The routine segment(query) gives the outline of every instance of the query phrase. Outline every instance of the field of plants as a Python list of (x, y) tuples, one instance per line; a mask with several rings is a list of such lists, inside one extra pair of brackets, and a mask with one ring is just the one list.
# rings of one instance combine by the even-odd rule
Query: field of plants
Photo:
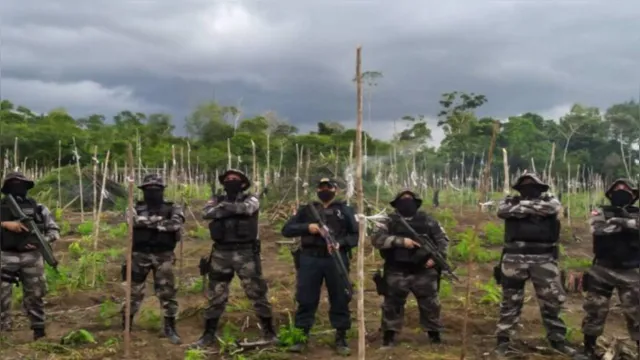
[[(48, 324), (46, 341), (32, 342), (26, 319), (20, 312), (21, 288), (14, 292), (15, 331), (1, 333), (0, 359), (123, 359), (125, 349), (119, 314), (126, 288), (119, 275), (129, 241), (125, 211), (128, 201), (128, 186), (150, 172), (161, 173), (169, 185), (165, 197), (184, 206), (187, 220), (176, 264), (179, 280), (179, 306), (178, 330), (185, 344), (175, 347), (161, 337), (162, 315), (149, 283), (148, 295), (133, 325), (130, 359), (333, 359), (333, 334), (328, 323), (326, 298), (322, 302), (308, 353), (301, 355), (287, 354), (281, 346), (242, 352), (236, 342), (259, 335), (253, 312), (236, 279), (219, 334), (219, 346), (214, 353), (189, 350), (187, 344), (197, 339), (203, 329), (202, 311), (206, 304), (197, 264), (211, 250), (207, 224), (200, 219), (201, 206), (219, 187), (214, 180), (222, 169), (233, 167), (244, 170), (254, 182), (253, 192), (262, 193), (261, 229), (262, 259), (283, 346), (291, 342), (300, 334), (290, 327), (295, 307), (294, 297), (295, 273), (289, 245), (279, 234), (284, 221), (298, 206), (314, 197), (313, 183), (320, 177), (337, 177), (342, 189), (341, 196), (355, 205), (362, 199), (369, 233), (376, 218), (397, 190), (409, 186), (424, 197), (424, 208), (440, 220), (451, 240), (449, 256), (461, 281), (457, 283), (442, 282), (440, 291), (445, 329), (443, 346), (431, 347), (418, 327), (418, 313), (414, 299), (407, 302), (405, 327), (400, 346), (389, 352), (379, 351), (380, 299), (370, 278), (382, 261), (366, 240), (362, 243), (364, 268), (363, 292), (366, 359), (481, 359), (492, 350), (501, 290), (491, 278), (492, 268), (499, 259), (504, 227), (494, 214), (497, 200), (504, 196), (517, 176), (527, 169), (538, 172), (564, 204), (561, 265), (569, 272), (580, 272), (591, 264), (591, 241), (586, 220), (591, 208), (602, 202), (605, 184), (620, 176), (634, 177), (638, 172), (636, 143), (640, 135), (638, 103), (632, 101), (616, 104), (601, 112), (598, 108), (576, 103), (561, 119), (546, 119), (530, 112), (502, 120), (476, 116), (475, 112), (488, 100), (484, 95), (455, 92), (442, 94), (438, 125), (446, 135), (438, 147), (429, 146), (432, 126), (422, 114), (403, 116), (390, 141), (375, 139), (362, 130), (362, 110), (358, 111), (359, 129), (349, 129), (333, 121), (319, 122), (315, 131), (300, 135), (297, 128), (271, 111), (246, 119), (239, 108), (212, 102), (202, 103), (185, 120), (186, 136), (174, 135), (175, 127), (169, 115), (136, 113), (124, 110), (110, 119), (98, 113), (76, 119), (60, 107), (42, 115), (4, 99), (0, 103), (0, 143), (3, 159), (2, 174), (19, 168), (38, 183), (30, 194), (53, 210), (64, 236), (54, 245), (61, 272), (47, 268), (48, 294), (46, 298)], [(525, 359), (558, 359), (546, 346), (537, 304), (530, 289), (522, 315), (517, 344)], [(564, 316), (569, 326), (568, 340), (581, 343), (582, 294), (571, 293)], [(616, 351), (626, 335), (620, 312), (615, 305), (610, 314), (602, 345)], [(359, 96), (367, 77), (381, 77), (380, 72), (357, 72)], [(356, 321), (350, 336), (354, 354), (359, 344)], [(367, 117), (371, 117), (371, 96), (367, 97)], [(358, 282), (354, 257), (351, 278)], [(356, 299), (351, 304), (355, 319)]]
[[(124, 352), (119, 310), (125, 294), (120, 272), (128, 239), (126, 220), (123, 213), (127, 198), (118, 198), (109, 211), (85, 209), (85, 214), (55, 206), (54, 190), (42, 190), (42, 184), (34, 195), (54, 209), (64, 237), (55, 244), (56, 255), (60, 261), (59, 275), (47, 268), (48, 294), (46, 299), (48, 318), (48, 335), (45, 341), (32, 342), (27, 322), (20, 310), (21, 290), (14, 291), (14, 315), (17, 320), (13, 332), (3, 334), (2, 359), (121, 359)], [(368, 243), (364, 243), (366, 280), (364, 284), (367, 340), (367, 359), (459, 359), (461, 351), (466, 350), (467, 358), (479, 359), (492, 350), (495, 340), (493, 336), (500, 297), (500, 289), (491, 278), (491, 268), (499, 258), (503, 227), (488, 203), (482, 212), (476, 205), (474, 191), (453, 187), (439, 191), (437, 208), (432, 204), (433, 190), (425, 189), (425, 209), (437, 217), (451, 238), (450, 257), (462, 282), (454, 284), (444, 281), (440, 290), (445, 328), (444, 345), (430, 346), (419, 329), (416, 303), (412, 298), (408, 301), (405, 328), (400, 338), (401, 344), (390, 352), (378, 350), (381, 340), (378, 332), (381, 300), (376, 293), (371, 276), (382, 261)], [(331, 348), (333, 334), (328, 323), (326, 296), (322, 301), (308, 352), (303, 355), (292, 355), (278, 347), (244, 351), (235, 345), (237, 341), (258, 336), (259, 332), (252, 309), (236, 279), (232, 284), (232, 294), (219, 334), (220, 346), (212, 352), (191, 351), (186, 346), (200, 336), (203, 324), (201, 314), (206, 302), (197, 266), (200, 257), (207, 255), (211, 245), (205, 223), (200, 218), (200, 210), (211, 190), (203, 183), (194, 182), (190, 185), (169, 186), (166, 194), (186, 206), (187, 220), (182, 245), (176, 250), (180, 309), (178, 328), (185, 344), (176, 347), (161, 337), (162, 315), (150, 283), (144, 304), (134, 323), (130, 356), (137, 359), (318, 359), (337, 358)], [(290, 325), (295, 309), (294, 295), (295, 277), (289, 246), (279, 234), (282, 224), (295, 206), (296, 200), (288, 195), (291, 186), (274, 185), (262, 199), (261, 233), (263, 266), (270, 289), (270, 298), (275, 308), (281, 343), (286, 344), (299, 335)], [(562, 247), (562, 267), (570, 271), (581, 271), (590, 264), (590, 241), (586, 220), (590, 196), (584, 192), (563, 195), (564, 202), (571, 204), (571, 220), (563, 218)], [(526, 359), (551, 359), (559, 357), (546, 349), (536, 299), (527, 297), (517, 341)], [(564, 316), (570, 326), (569, 339), (576, 343), (582, 342), (580, 330), (582, 294), (572, 294)], [(608, 322), (606, 338), (625, 337), (622, 315), (614, 308)], [(392, 194), (387, 188), (377, 190), (379, 205), (375, 205), (375, 195), (368, 196), (371, 214), (381, 211)], [(356, 321), (351, 335), (354, 352), (357, 348)], [(300, 190), (298, 202), (311, 197)], [(503, 194), (492, 192), (488, 198), (499, 199)], [(352, 307), (356, 316), (354, 300)]]

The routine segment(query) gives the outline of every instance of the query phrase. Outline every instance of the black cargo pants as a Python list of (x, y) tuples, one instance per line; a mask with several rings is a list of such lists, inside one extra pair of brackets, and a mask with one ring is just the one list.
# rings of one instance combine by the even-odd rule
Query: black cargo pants
[[(322, 284), (325, 280), (328, 293), (330, 306), (329, 317), (332, 328), (340, 330), (347, 330), (351, 328), (351, 315), (349, 307), (350, 298), (345, 294), (345, 289), (334, 261), (325, 249), (301, 249), (297, 277), (296, 300), (298, 304), (295, 319), (295, 327), (309, 331), (315, 322), (315, 314), (319, 304)], [(347, 269), (349, 269), (349, 257), (344, 250), (339, 252)]]

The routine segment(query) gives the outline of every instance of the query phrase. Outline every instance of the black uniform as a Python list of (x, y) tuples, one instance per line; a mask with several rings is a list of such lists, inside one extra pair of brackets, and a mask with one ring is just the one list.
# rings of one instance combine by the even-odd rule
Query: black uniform
[[(336, 265), (331, 257), (324, 239), (319, 235), (309, 233), (309, 225), (318, 222), (314, 217), (309, 206), (314, 206), (332, 233), (336, 241), (340, 244), (339, 253), (348, 270), (352, 249), (358, 245), (358, 226), (353, 208), (340, 201), (333, 201), (326, 208), (320, 203), (316, 202), (299, 208), (295, 215), (287, 221), (282, 230), (282, 235), (289, 238), (296, 237), (301, 238), (297, 280), (296, 298), (298, 305), (295, 318), (295, 326), (301, 329), (308, 335), (315, 321), (315, 314), (319, 304), (322, 282), (326, 281), (330, 305), (329, 317), (332, 327), (336, 329), (336, 343), (338, 347), (346, 348), (345, 338), (347, 330), (351, 328), (351, 319), (349, 306), (350, 298), (346, 293)], [(320, 183), (325, 183), (330, 180), (324, 179)], [(291, 351), (299, 351), (297, 348)]]

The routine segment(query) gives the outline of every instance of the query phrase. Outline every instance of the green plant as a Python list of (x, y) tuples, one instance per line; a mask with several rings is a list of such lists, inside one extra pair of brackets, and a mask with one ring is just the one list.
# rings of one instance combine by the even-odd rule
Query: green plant
[(108, 237), (111, 239), (119, 239), (124, 238), (127, 236), (128, 232), (128, 224), (125, 222), (123, 222), (118, 224), (118, 225), (114, 227), (110, 227), (108, 230)]
[(198, 349), (189, 349), (185, 351), (184, 360), (204, 360), (207, 358), (207, 354), (202, 350)]
[(94, 228), (94, 223), (91, 221), (86, 221), (78, 225), (77, 230), (79, 234), (85, 236), (89, 236), (93, 234)]
[(290, 312), (288, 315), (288, 324), (281, 326), (278, 332), (278, 337), (280, 345), (288, 347), (301, 342), (306, 342), (307, 338), (304, 332), (300, 329), (295, 326), (291, 317)]
[(488, 282), (476, 284), (476, 287), (481, 290), (483, 294), (480, 300), (480, 303), (492, 305), (496, 305), (500, 303), (502, 298), (502, 288), (496, 283), (495, 279), (491, 278)]
[(140, 311), (139, 321), (138, 322), (141, 327), (150, 330), (159, 330), (162, 325), (162, 319), (159, 311), (154, 309), (145, 308)]
[(62, 338), (61, 343), (63, 345), (73, 346), (77, 346), (87, 344), (95, 344), (96, 341), (93, 335), (88, 331), (84, 329), (80, 329), (78, 330), (74, 330), (68, 333)]
[(483, 230), (489, 245), (501, 245), (504, 241), (504, 227), (491, 222), (485, 224), (485, 225)]
[(187, 233), (190, 238), (194, 238), (202, 240), (206, 240), (210, 239), (210, 235), (208, 229), (202, 226), (197, 226), (196, 230), (191, 230)]
[(111, 325), (112, 321), (112, 318), (119, 314), (119, 306), (113, 302), (108, 300), (100, 304), (99, 311), (99, 317), (103, 325), (107, 327)]

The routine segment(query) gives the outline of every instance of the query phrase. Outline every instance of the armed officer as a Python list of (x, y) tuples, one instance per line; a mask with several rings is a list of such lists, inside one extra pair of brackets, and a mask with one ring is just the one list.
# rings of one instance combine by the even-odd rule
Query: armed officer
[(542, 321), (547, 333), (547, 338), (554, 349), (567, 355), (574, 355), (578, 352), (565, 342), (566, 326), (559, 314), (566, 299), (566, 294), (563, 288), (558, 263), (558, 245), (560, 230), (558, 215), (562, 208), (560, 202), (550, 194), (542, 195), (550, 188), (534, 173), (525, 172), (516, 182), (512, 188), (520, 193), (520, 196), (506, 198), (500, 202), (497, 216), (505, 221), (505, 242), (501, 263), (495, 270), (495, 276), (502, 287), (503, 293), (500, 308), (500, 317), (497, 327), (497, 346), (495, 353), (500, 357), (511, 354), (510, 339), (518, 322), (523, 304), (525, 289), (525, 282), (530, 279), (533, 284), (541, 311)]
[(378, 224), (377, 232), (372, 238), (372, 245), (379, 250), (384, 260), (384, 275), (378, 291), (384, 295), (382, 311), (383, 348), (394, 346), (396, 334), (401, 331), (403, 323), (404, 308), (409, 292), (413, 293), (416, 298), (419, 308), (421, 326), (432, 343), (440, 343), (442, 326), (440, 316), (441, 307), (438, 296), (440, 277), (440, 271), (435, 265), (428, 252), (422, 248), (421, 244), (398, 218), (402, 216), (408, 225), (412, 227), (417, 234), (424, 234), (435, 242), (439, 251), (445, 258), (448, 246), (448, 238), (437, 220), (420, 210), (422, 199), (411, 190), (403, 190), (390, 203), (397, 211)]
[[(36, 235), (30, 233), (27, 228), (13, 213), (5, 196), (0, 202), (1, 235), (0, 240), (1, 247), (0, 318), (0, 328), (5, 331), (10, 331), (12, 324), (10, 314), (12, 299), (12, 283), (22, 283), (23, 289), (23, 307), (30, 321), (34, 340), (45, 337), (45, 317), (43, 297), (46, 293), (46, 282), (43, 256), (39, 250), (39, 242)], [(4, 194), (9, 194), (13, 196), (25, 215), (31, 217), (47, 242), (52, 243), (60, 238), (58, 226), (48, 208), (27, 195), (28, 191), (34, 187), (34, 182), (19, 172), (10, 172), (5, 178), (0, 191)]]
[[(335, 346), (338, 354), (345, 356), (350, 354), (346, 333), (351, 327), (351, 321), (349, 303), (351, 299), (345, 290), (345, 286), (338, 268), (331, 257), (332, 251), (339, 255), (348, 272), (351, 250), (358, 245), (358, 229), (354, 210), (344, 202), (335, 200), (338, 189), (336, 182), (327, 178), (322, 178), (317, 185), (317, 195), (320, 201), (301, 206), (293, 217), (287, 221), (282, 230), (282, 235), (289, 238), (301, 237), (298, 264), (297, 277), (296, 300), (298, 304), (295, 319), (295, 326), (303, 331), (307, 339), (315, 320), (315, 314), (318, 308), (323, 279), (326, 283), (330, 305), (329, 316), (332, 327), (336, 329), (335, 338)], [(329, 247), (322, 235), (320, 220), (325, 223), (339, 244), (337, 248)], [(288, 351), (295, 352), (302, 352), (305, 347), (306, 340), (292, 346)], [(321, 219), (316, 219), (311, 210), (311, 206), (315, 207)]]
[(583, 307), (586, 314), (581, 328), (584, 336), (585, 355), (592, 359), (600, 359), (596, 355), (596, 340), (603, 332), (609, 309), (609, 302), (614, 289), (617, 289), (623, 313), (625, 317), (630, 338), (637, 342), (640, 340), (639, 326), (640, 302), (638, 295), (638, 285), (640, 281), (640, 235), (638, 231), (638, 222), (639, 208), (632, 205), (638, 200), (639, 192), (632, 182), (626, 179), (618, 179), (611, 184), (605, 194), (611, 204), (592, 211), (590, 221), (593, 240), (594, 261), (592, 266), (583, 276), (583, 287), (587, 294)]
[(277, 340), (272, 317), (272, 307), (268, 299), (268, 286), (263, 276), (260, 255), (260, 245), (258, 234), (259, 198), (244, 192), (250, 188), (251, 182), (241, 170), (229, 169), (218, 177), (225, 191), (224, 195), (216, 196), (206, 203), (204, 210), (204, 219), (211, 220), (209, 227), (211, 237), (214, 243), (210, 261), (208, 292), (209, 303), (205, 313), (205, 329), (203, 334), (193, 347), (204, 347), (214, 345), (216, 341), (215, 333), (229, 297), (229, 285), (235, 274), (239, 277), (246, 295), (252, 302), (261, 324), (263, 340), (271, 342)]
[[(140, 308), (145, 295), (146, 279), (150, 271), (153, 272), (155, 292), (164, 311), (164, 335), (174, 344), (180, 344), (181, 340), (176, 330), (176, 317), (178, 312), (177, 293), (173, 268), (175, 261), (174, 249), (181, 238), (181, 232), (185, 219), (182, 207), (177, 204), (163, 200), (165, 185), (160, 175), (150, 174), (143, 177), (143, 183), (138, 187), (143, 193), (143, 200), (136, 203), (133, 216), (134, 227), (133, 232), (132, 274), (131, 291), (131, 325), (133, 318)], [(126, 262), (122, 268), (123, 281), (126, 280)], [(122, 310), (123, 328), (125, 317), (125, 306)]]

